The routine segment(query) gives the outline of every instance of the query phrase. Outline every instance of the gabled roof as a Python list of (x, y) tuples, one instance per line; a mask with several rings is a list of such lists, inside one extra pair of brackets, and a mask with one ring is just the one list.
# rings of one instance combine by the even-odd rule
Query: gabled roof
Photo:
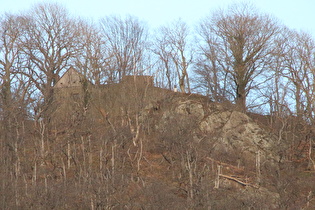
[(84, 78), (84, 76), (72, 67), (70, 67), (57, 82), (54, 87), (56, 88), (71, 87), (75, 87), (82, 86), (82, 82)]

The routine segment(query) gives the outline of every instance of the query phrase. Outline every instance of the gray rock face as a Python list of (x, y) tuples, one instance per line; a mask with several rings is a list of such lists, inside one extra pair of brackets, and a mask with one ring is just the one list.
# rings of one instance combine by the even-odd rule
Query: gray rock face
[(204, 119), (200, 122), (200, 130), (203, 132), (210, 133), (214, 133), (218, 131), (218, 129), (222, 129), (225, 126), (229, 119), (231, 115), (231, 112), (229, 111), (225, 111), (223, 112), (215, 112), (209, 115)]
[[(236, 111), (224, 105), (207, 101), (203, 98), (197, 98), (191, 99), (183, 97), (171, 97), (159, 102), (158, 105), (150, 105), (145, 109), (144, 118), (151, 123), (150, 127), (156, 131), (157, 141), (165, 141), (170, 145), (182, 145), (176, 148), (187, 146), (191, 148), (195, 146), (196, 150), (201, 149), (204, 160), (208, 157), (213, 160), (208, 166), (216, 168), (213, 164), (219, 164), (226, 162), (224, 170), (231, 170), (223, 172), (229, 175), (233, 175), (233, 169), (246, 168), (252, 179), (248, 182), (254, 183), (255, 187), (250, 187), (245, 190), (237, 185), (240, 193), (250, 201), (253, 197), (261, 199), (268, 199), (270, 202), (266, 204), (266, 208), (274, 206), (279, 198), (278, 194), (273, 192), (262, 185), (257, 187), (261, 182), (257, 174), (257, 158), (259, 157), (261, 167), (266, 167), (270, 171), (276, 169), (278, 160), (276, 146), (274, 146), (275, 138), (263, 129), (248, 116), (244, 113)], [(234, 182), (228, 179), (221, 178), (220, 182), (222, 187), (230, 188)], [(197, 151), (198, 158), (201, 158), (200, 151)]]
[[(213, 148), (219, 152), (222, 150), (226, 152), (233, 151), (236, 149), (249, 159), (255, 160), (257, 152), (260, 152), (263, 161), (267, 160), (274, 161), (278, 161), (278, 157), (274, 151), (275, 147), (273, 142), (276, 142), (271, 135), (261, 128), (249, 117), (243, 113), (226, 108), (223, 105), (214, 103), (203, 103), (202, 101), (185, 99), (174, 98), (174, 99), (168, 102), (167, 109), (162, 107), (162, 114), (155, 127), (158, 128), (162, 127), (168, 119), (175, 119), (181, 116), (187, 119), (191, 119), (193, 124), (197, 124), (197, 131), (196, 129), (190, 132), (202, 135), (207, 135), (208, 141), (214, 141), (215, 143)], [(178, 119), (178, 123), (180, 123), (180, 119)], [(198, 139), (197, 135), (194, 139)]]
[(271, 136), (269, 136), (267, 132), (262, 129), (250, 118), (245, 114), (240, 112), (234, 111), (225, 111), (223, 112), (216, 112), (209, 115), (204, 119), (200, 123), (200, 129), (201, 131), (209, 134), (214, 133), (218, 134), (220, 140), (218, 141), (216, 146), (220, 147), (223, 145), (229, 149), (237, 148), (242, 152), (251, 153), (253, 157), (258, 151), (262, 152), (264, 159), (272, 159), (276, 161), (278, 158), (274, 155), (272, 151), (274, 146), (274, 141)]
[(205, 112), (202, 104), (194, 101), (188, 100), (189, 101), (180, 102), (175, 108), (175, 112), (179, 114), (187, 115), (191, 115), (195, 117), (199, 120), (203, 119), (205, 114)]

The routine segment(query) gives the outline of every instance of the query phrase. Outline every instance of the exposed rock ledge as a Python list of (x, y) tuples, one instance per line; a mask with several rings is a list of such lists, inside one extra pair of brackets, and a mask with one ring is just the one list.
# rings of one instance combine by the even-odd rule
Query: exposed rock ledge
[[(203, 98), (196, 97), (192, 99), (188, 97), (169, 97), (159, 102), (158, 108), (154, 112), (158, 112), (160, 117), (155, 123), (156, 128), (162, 127), (168, 119), (178, 118), (178, 115), (186, 118), (190, 118), (192, 122), (198, 125), (192, 132), (196, 134), (194, 138), (198, 140), (198, 136), (207, 135), (209, 136), (209, 141), (215, 141), (214, 149), (226, 152), (237, 149), (241, 154), (241, 155), (254, 160), (257, 153), (259, 151), (263, 161), (267, 160), (279, 162), (279, 158), (277, 155), (274, 137), (269, 133), (263, 129), (248, 116), (244, 113), (236, 111), (229, 107), (224, 105), (207, 101)], [(156, 115), (152, 111), (153, 107), (157, 107), (157, 105), (150, 104), (146, 109), (145, 115)]]

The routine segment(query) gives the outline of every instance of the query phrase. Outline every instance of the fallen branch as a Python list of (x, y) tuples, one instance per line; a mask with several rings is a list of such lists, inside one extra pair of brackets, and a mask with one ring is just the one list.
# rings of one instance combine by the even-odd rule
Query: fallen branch
[(241, 181), (242, 180), (237, 179), (234, 177), (229, 176), (227, 175), (219, 174), (220, 177), (224, 177), (225, 178), (236, 182), (242, 185), (243, 186), (250, 186), (255, 188), (258, 189), (259, 187), (255, 185)]

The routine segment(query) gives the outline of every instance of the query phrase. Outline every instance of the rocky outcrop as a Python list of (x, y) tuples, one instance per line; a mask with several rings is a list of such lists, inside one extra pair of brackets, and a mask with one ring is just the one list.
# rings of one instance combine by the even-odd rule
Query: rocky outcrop
[[(266, 131), (261, 128), (257, 123), (244, 113), (232, 109), (222, 104), (214, 103), (208, 101), (204, 98), (195, 97), (193, 100), (188, 97), (170, 97), (159, 102), (160, 105), (151, 105), (147, 107), (145, 116), (149, 114), (149, 110), (154, 110), (159, 113), (160, 118), (156, 119), (155, 128), (158, 129), (162, 127), (168, 119), (178, 119), (178, 124), (185, 118), (190, 120), (194, 128), (192, 131), (195, 135), (194, 139), (201, 138), (198, 136), (207, 136), (208, 140), (214, 142), (213, 148), (218, 151), (223, 151), (228, 152), (237, 149), (246, 158), (254, 160), (257, 152), (260, 152), (263, 161), (268, 160), (277, 162), (279, 159), (274, 145), (275, 139)], [(150, 112), (152, 117), (154, 113)]]
[[(204, 158), (210, 160), (209, 164), (216, 169), (212, 164), (221, 165), (224, 169), (223, 174), (228, 174), (229, 176), (222, 175), (220, 179), (221, 187), (229, 189), (236, 183), (235, 193), (239, 191), (249, 203), (253, 198), (261, 200), (266, 199), (270, 201), (265, 207), (275, 208), (279, 194), (269, 190), (267, 184), (263, 184), (264, 180), (263, 176), (267, 176), (271, 169), (276, 172), (279, 159), (274, 142), (276, 142), (273, 136), (262, 128), (252, 119), (244, 113), (236, 111), (231, 106), (212, 102), (206, 98), (201, 96), (177, 96), (169, 96), (158, 102), (151, 103), (141, 114), (141, 119), (150, 124), (152, 129), (156, 130), (157, 141), (162, 141), (168, 138), (166, 141), (173, 141), (172, 144), (184, 146), (180, 144), (190, 144), (190, 148), (196, 146), (199, 154), (199, 158)], [(242, 176), (250, 179), (247, 184), (245, 179), (239, 182), (236, 177), (242, 177)], [(251, 186), (247, 190), (243, 190), (243, 186)], [(261, 172), (263, 167), (265, 171)], [(204, 150), (203, 154), (200, 150)], [(248, 173), (246, 176), (244, 171)], [(268, 173), (265, 169), (268, 168)]]
[(236, 111), (228, 110), (230, 111), (224, 111), (222, 112), (218, 111), (210, 114), (200, 121), (200, 131), (207, 133), (216, 133), (218, 137), (219, 141), (216, 142), (216, 147), (220, 148), (225, 147), (225, 150), (232, 150), (238, 148), (240, 152), (244, 155), (249, 155), (248, 159), (252, 157), (249, 156), (255, 156), (257, 152), (261, 152), (264, 158), (276, 161), (279, 159), (273, 151), (274, 145), (274, 141), (272, 137), (267, 132), (262, 129), (250, 118), (246, 114)]

